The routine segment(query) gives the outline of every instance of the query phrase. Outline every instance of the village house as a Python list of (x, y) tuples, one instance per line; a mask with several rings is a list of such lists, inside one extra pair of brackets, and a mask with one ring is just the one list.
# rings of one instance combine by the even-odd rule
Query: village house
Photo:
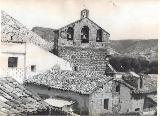
[(1, 17), (2, 21), (1, 26), (1, 47), (0, 64), (1, 66), (0, 71), (1, 75), (6, 76), (11, 76), (17, 80), (18, 82), (23, 83), (23, 79), (27, 77), (28, 75), (32, 75), (37, 74), (50, 68), (53, 66), (58, 65), (60, 66), (63, 71), (63, 69), (68, 70), (73, 70), (70, 66), (69, 62), (66, 61), (49, 52), (53, 49), (54, 44), (46, 41), (39, 36), (33, 32), (29, 30), (24, 26), (13, 18), (3, 11), (1, 11)]
[(25, 80), (25, 85), (28, 89), (42, 97), (44, 99), (57, 99), (55, 98), (67, 99), (75, 102), (71, 107), (73, 112), (80, 115), (89, 115), (94, 116), (114, 114), (128, 114), (132, 113), (137, 114), (142, 114), (146, 109), (153, 111), (153, 114), (156, 113), (156, 101), (154, 98), (156, 95), (156, 86), (150, 85), (148, 81), (143, 81), (142, 83), (141, 77), (134, 77), (132, 72), (128, 75), (124, 75), (118, 78), (102, 75), (98, 73), (93, 73), (89, 75), (87, 74), (74, 71), (61, 70), (59, 69), (53, 68), (43, 73), (36, 75)]

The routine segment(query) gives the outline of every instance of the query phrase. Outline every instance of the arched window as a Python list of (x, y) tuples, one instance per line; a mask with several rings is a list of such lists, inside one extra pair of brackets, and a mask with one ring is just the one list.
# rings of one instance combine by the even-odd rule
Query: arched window
[(89, 27), (88, 26), (84, 26), (81, 31), (81, 42), (84, 43), (88, 43), (89, 41)]
[(67, 40), (73, 40), (74, 33), (74, 29), (71, 27), (70, 26), (67, 30)]
[(96, 31), (98, 32), (97, 33), (96, 42), (102, 42), (102, 30), (100, 29)]

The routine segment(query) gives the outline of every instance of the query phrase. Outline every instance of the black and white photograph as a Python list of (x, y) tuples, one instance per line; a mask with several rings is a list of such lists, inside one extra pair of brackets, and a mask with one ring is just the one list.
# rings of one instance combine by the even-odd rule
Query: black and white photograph
[(0, 116), (160, 116), (158, 100), (158, 58), (158, 0), (71, 0), (0, 0), (1, 19), (0, 34), (1, 41), (0, 42)]

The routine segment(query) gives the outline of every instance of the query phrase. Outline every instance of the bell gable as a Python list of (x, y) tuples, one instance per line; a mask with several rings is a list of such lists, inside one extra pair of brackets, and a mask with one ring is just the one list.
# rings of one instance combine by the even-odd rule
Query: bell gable
[(66, 26), (59, 29), (59, 38), (58, 42), (59, 46), (67, 46), (84, 47), (103, 48), (107, 48), (109, 41), (110, 34), (99, 26), (94, 22), (90, 19), (88, 18), (89, 12), (87, 9), (85, 9), (81, 11), (81, 19), (74, 22)]

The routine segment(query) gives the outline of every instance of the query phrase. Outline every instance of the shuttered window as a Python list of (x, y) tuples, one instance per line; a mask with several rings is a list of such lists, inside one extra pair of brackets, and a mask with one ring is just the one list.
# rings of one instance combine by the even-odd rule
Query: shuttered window
[(8, 60), (8, 67), (17, 67), (18, 57), (9, 57)]

